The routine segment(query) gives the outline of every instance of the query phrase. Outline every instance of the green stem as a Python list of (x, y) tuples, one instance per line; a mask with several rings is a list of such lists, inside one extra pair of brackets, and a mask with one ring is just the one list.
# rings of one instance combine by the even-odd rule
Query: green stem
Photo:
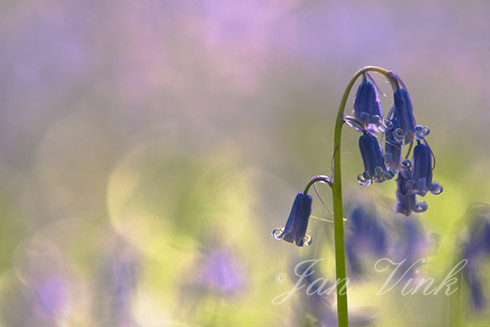
[[(462, 282), (463, 274), (461, 269), (456, 276), (457, 280), (456, 287), (458, 288), (450, 295), (449, 302), (449, 325), (452, 327), (459, 327), (462, 325), (461, 316), (462, 304), (461, 300), (463, 283)], [(454, 235), (454, 247), (453, 268), (457, 265), (463, 257), (463, 254), (461, 248), (462, 241), (460, 237), (461, 230), (464, 230), (464, 223), (467, 219), (466, 215), (454, 225), (452, 234)]]
[(334, 218), (335, 257), (337, 288), (337, 303), (338, 327), (348, 327), (347, 285), (345, 261), (343, 218), (342, 190), (341, 179), (341, 137), (342, 127), (344, 122), (342, 118), (350, 92), (354, 84), (358, 77), (367, 72), (374, 72), (382, 75), (389, 79), (390, 77), (390, 72), (382, 68), (373, 66), (367, 66), (357, 72), (350, 81), (345, 90), (339, 108), (334, 133), (334, 145), (333, 182), (331, 186), (332, 190)]
[(317, 182), (322, 182), (328, 184), (330, 187), (331, 183), (331, 179), (327, 176), (323, 175), (319, 175), (311, 178), (310, 182), (307, 184), (303, 193), (306, 194), (307, 194), (311, 186)]
[(457, 289), (455, 292), (450, 295), (450, 300), (449, 298), (450, 304), (449, 310), (450, 314), (450, 326), (453, 327), (459, 327), (461, 324), (461, 319), (460, 315), (461, 307), (461, 289), (462, 285), (461, 278), (462, 280), (462, 275), (461, 271), (456, 275), (457, 281), (456, 285)]

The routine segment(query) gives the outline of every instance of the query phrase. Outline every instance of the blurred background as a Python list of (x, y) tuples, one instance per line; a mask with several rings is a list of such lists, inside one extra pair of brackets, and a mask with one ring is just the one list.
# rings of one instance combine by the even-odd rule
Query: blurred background
[[(481, 214), (470, 209), (473, 203), (490, 201), (488, 130), (490, 126), (490, 95), (488, 84), (490, 49), (489, 1), (397, 1), (250, 0), (246, 1), (184, 0), (106, 1), (74, 0), (2, 0), (0, 10), (0, 326), (335, 326), (335, 299), (327, 296), (315, 302), (298, 293), (280, 305), (271, 304), (274, 297), (290, 290), (296, 282), (293, 266), (304, 259), (321, 258), (319, 276), (334, 280), (332, 224), (312, 217), (307, 231), (313, 238), (313, 245), (303, 248), (270, 237), (272, 229), (284, 226), (295, 195), (316, 174), (330, 174), (334, 120), (344, 88), (357, 69), (370, 64), (393, 70), (403, 79), (411, 93), (417, 122), (432, 128), (428, 140), (438, 160), (433, 177), (445, 187), (441, 196), (427, 195), (428, 212), (407, 218), (394, 215), (395, 181), (360, 188), (355, 178), (363, 169), (355, 130), (344, 128), (342, 153), (345, 200), (348, 209), (367, 205), (386, 232), (386, 253), (399, 258), (426, 258), (419, 276), (434, 277), (438, 286), (468, 244), (480, 232), (466, 232), (479, 214), (488, 225), (488, 212)], [(353, 282), (349, 300), (352, 322), (362, 325), (393, 326), (446, 326), (456, 316), (468, 326), (488, 326), (490, 317), (480, 293), (490, 298), (488, 244), (467, 284), (463, 282), (455, 305), (442, 292), (436, 296), (400, 296), (400, 289), (375, 297), (387, 276), (374, 271), (374, 255), (360, 253), (365, 262), (347, 267)], [(381, 78), (374, 76), (385, 96), (382, 101), (385, 114), (393, 103), (391, 87)], [(333, 218), (315, 198), (313, 216), (324, 219)], [(329, 189), (318, 186), (326, 206), (331, 206)], [(346, 111), (352, 111), (352, 95)], [(347, 240), (352, 228), (347, 222)], [(483, 239), (490, 243), (490, 232)]]

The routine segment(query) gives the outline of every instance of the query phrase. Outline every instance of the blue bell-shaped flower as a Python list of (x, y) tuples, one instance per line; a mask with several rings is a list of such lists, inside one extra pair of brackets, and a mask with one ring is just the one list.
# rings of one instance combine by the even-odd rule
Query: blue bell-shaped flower
[(432, 181), (433, 160), (433, 156), (432, 152), (430, 148), (427, 144), (417, 141), (417, 145), (414, 149), (413, 157), (414, 163), (413, 177), (408, 183), (407, 181), (407, 186), (414, 191), (417, 195), (425, 196), (429, 190), (432, 194), (437, 195), (443, 191), (443, 187), (438, 183)]
[(413, 108), (410, 95), (406, 89), (403, 88), (395, 90), (394, 95), (394, 109), (393, 118), (396, 119), (400, 130), (396, 134), (400, 139), (405, 138), (405, 143), (411, 143), (414, 135), (416, 131), (416, 121), (413, 112)]
[(363, 80), (359, 86), (354, 99), (354, 117), (364, 125), (369, 132), (377, 133), (382, 125), (382, 119), (383, 115), (381, 103), (375, 88), (374, 82), (368, 81), (365, 74)]
[(412, 179), (411, 162), (408, 160), (404, 160), (401, 165), (399, 174), (397, 180), (397, 187), (396, 196), (398, 201), (395, 205), (395, 212), (403, 214), (408, 217), (413, 211), (418, 213), (427, 211), (428, 206), (425, 201), (418, 203), (416, 198), (416, 194), (412, 192), (410, 188), (407, 186), (407, 182)]
[(285, 227), (281, 229), (277, 228), (272, 231), (272, 236), (277, 239), (282, 239), (290, 243), (294, 243), (298, 246), (308, 245), (311, 244), (311, 236), (306, 235), (309, 217), (310, 217), (312, 209), (312, 199), (311, 195), (300, 192), (297, 195), (294, 201), (290, 214), (286, 223)]
[(379, 144), (376, 137), (370, 133), (366, 133), (359, 138), (359, 146), (364, 165), (365, 171), (361, 174), (358, 175), (358, 181), (362, 186), (366, 186), (370, 185), (372, 181), (381, 182), (388, 180), (394, 177), (394, 174), (386, 169), (383, 156), (383, 149)]
[(394, 173), (398, 173), (402, 159), (402, 149), (403, 143), (398, 134), (400, 131), (398, 123), (396, 119), (393, 119), (387, 123), (387, 128), (385, 131), (385, 151), (384, 158), (385, 164), (388, 170)]

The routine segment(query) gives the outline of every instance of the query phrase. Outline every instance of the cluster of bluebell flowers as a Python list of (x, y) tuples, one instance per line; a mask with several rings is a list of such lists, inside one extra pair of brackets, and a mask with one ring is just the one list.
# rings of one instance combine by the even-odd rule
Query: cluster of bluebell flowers
[[(375, 83), (365, 72), (362, 81), (358, 88), (354, 101), (354, 117), (344, 115), (343, 119), (349, 125), (362, 133), (359, 139), (359, 146), (364, 166), (364, 172), (358, 175), (358, 181), (360, 185), (367, 186), (374, 182), (380, 183), (391, 179), (397, 174), (397, 185), (395, 211), (408, 216), (413, 212), (424, 212), (429, 207), (425, 201), (418, 202), (417, 195), (423, 197), (429, 192), (435, 195), (440, 194), (443, 189), (441, 185), (433, 181), (432, 171), (435, 165), (435, 158), (431, 149), (427, 142), (426, 137), (430, 132), (429, 128), (416, 124), (410, 95), (402, 80), (394, 73), (390, 74), (390, 79), (394, 92), (394, 105), (387, 115), (386, 120), (383, 122), (383, 112)], [(383, 132), (385, 145), (384, 149), (379, 143), (377, 134)], [(402, 152), (404, 145), (409, 147), (405, 160)], [(408, 158), (413, 147), (413, 156), (412, 161)]]
[[(390, 82), (393, 89), (394, 105), (384, 119), (382, 106), (374, 79), (368, 74), (366, 68), (362, 74), (362, 80), (357, 90), (354, 100), (353, 116), (343, 115), (343, 109), (352, 83), (348, 87), (339, 111), (338, 121), (344, 122), (363, 134), (359, 137), (359, 146), (364, 166), (364, 172), (358, 175), (357, 179), (360, 185), (367, 186), (374, 182), (379, 183), (392, 179), (397, 175), (397, 185), (395, 211), (408, 216), (413, 212), (417, 213), (426, 211), (428, 206), (425, 201), (419, 202), (417, 196), (424, 197), (429, 192), (435, 195), (440, 194), (443, 189), (441, 185), (433, 181), (433, 170), (435, 166), (435, 158), (426, 138), (430, 132), (429, 128), (416, 124), (410, 95), (403, 81), (395, 73), (384, 70), (384, 75)], [(287, 221), (283, 228), (277, 228), (272, 231), (272, 236), (300, 246), (310, 245), (312, 238), (306, 234), (309, 219), (312, 209), (312, 197), (308, 193), (310, 186), (319, 181), (331, 185), (340, 185), (340, 180), (337, 184), (327, 176), (314, 176), (304, 191), (297, 194)], [(409, 147), (404, 159), (403, 157), (403, 146)], [(341, 191), (338, 187), (332, 191), (337, 193)], [(380, 144), (379, 139), (384, 140), (384, 147)], [(408, 159), (413, 150), (413, 159)], [(342, 130), (336, 128), (336, 135), (340, 135), (337, 131)], [(332, 178), (335, 173), (334, 168)], [(339, 141), (336, 146), (340, 145)]]

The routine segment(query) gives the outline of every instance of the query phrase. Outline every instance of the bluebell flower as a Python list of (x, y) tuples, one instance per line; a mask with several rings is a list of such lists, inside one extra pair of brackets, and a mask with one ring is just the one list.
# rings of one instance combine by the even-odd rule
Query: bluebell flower
[(117, 237), (107, 250), (109, 250), (102, 259), (102, 263), (100, 269), (96, 287), (96, 292), (97, 306), (101, 309), (95, 314), (97, 319), (103, 326), (131, 326), (135, 325), (135, 319), (132, 312), (132, 307), (138, 286), (140, 269), (140, 261), (136, 251), (123, 239)]
[(280, 229), (277, 228), (272, 231), (272, 236), (277, 239), (282, 239), (291, 243), (296, 243), (297, 246), (309, 245), (311, 242), (311, 236), (306, 235), (309, 217), (310, 217), (312, 209), (312, 196), (301, 192), (297, 194), (295, 199), (288, 219), (284, 228)]
[(411, 189), (417, 194), (422, 196), (426, 195), (428, 191), (435, 195), (440, 194), (443, 190), (442, 186), (436, 182), (432, 181), (433, 160), (433, 156), (432, 152), (430, 148), (427, 144), (417, 141), (418, 145), (414, 149), (413, 157), (414, 163), (414, 169), (412, 178), (407, 182), (407, 186)]
[(407, 218), (398, 216), (396, 221), (398, 234), (397, 237), (398, 241), (394, 248), (395, 261), (399, 262), (404, 261), (398, 271), (402, 276), (405, 279), (411, 278), (414, 273), (414, 269), (410, 269), (418, 259), (423, 258), (425, 252), (428, 248), (430, 244), (430, 240), (425, 232), (423, 227), (419, 220), (415, 218)]
[(357, 90), (354, 100), (354, 117), (361, 122), (367, 129), (369, 131), (376, 133), (379, 131), (378, 127), (382, 126), (382, 120), (383, 114), (380, 100), (376, 91), (376, 88), (373, 82), (368, 81), (365, 74), (362, 81)]
[(398, 124), (398, 128), (394, 136), (400, 141), (404, 141), (405, 144), (411, 143), (414, 137), (417, 139), (421, 139), (429, 135), (430, 129), (425, 126), (417, 125), (413, 112), (413, 106), (409, 92), (405, 88), (401, 88), (394, 91), (394, 107), (388, 116), (388, 120), (393, 112), (393, 118), (397, 120)]
[(375, 210), (365, 207), (367, 206), (357, 205), (352, 212), (348, 220), (348, 224), (350, 233), (346, 239), (346, 256), (353, 274), (358, 274), (362, 273), (362, 264), (359, 256), (364, 256), (367, 254), (371, 254), (377, 257), (383, 256), (386, 252), (388, 247), (387, 235), (385, 227), (378, 218)]
[(362, 186), (366, 186), (370, 185), (372, 181), (379, 182), (377, 183), (393, 178), (394, 174), (386, 169), (383, 156), (383, 149), (379, 144), (376, 137), (370, 133), (366, 133), (359, 138), (359, 146), (364, 165), (365, 170), (363, 173), (358, 175), (358, 181)]
[(385, 134), (385, 151), (384, 158), (385, 164), (388, 170), (394, 173), (398, 173), (402, 159), (402, 149), (403, 143), (399, 135), (400, 131), (399, 126), (397, 120), (393, 118), (392, 120), (388, 122), (386, 127)]
[(397, 180), (397, 187), (396, 196), (398, 201), (395, 205), (395, 210), (397, 213), (401, 213), (408, 216), (413, 212), (417, 212), (418, 213), (427, 211), (428, 206), (425, 201), (418, 203), (416, 198), (416, 194), (412, 192), (411, 188), (407, 186), (408, 181), (412, 180), (412, 176), (411, 163), (409, 160), (405, 160), (401, 163), (399, 174)]
[[(302, 276), (304, 283), (302, 284), (303, 290), (299, 292), (300, 297), (301, 309), (295, 311), (299, 318), (295, 325), (302, 326), (306, 324), (322, 327), (338, 326), (337, 313), (333, 304), (335, 301), (335, 290), (329, 291), (334, 285), (324, 275), (317, 266), (311, 267), (311, 263), (304, 261), (296, 266), (294, 270), (293, 276)], [(349, 326), (372, 326), (375, 320), (369, 314), (358, 313), (349, 313)]]
[(468, 260), (468, 261), (463, 271), (464, 276), (469, 288), (473, 304), (478, 311), (486, 307), (486, 300), (482, 286), (482, 282), (479, 275), (479, 271), (481, 267), (482, 261), (481, 259), (490, 257), (490, 213), (487, 208), (487, 211), (481, 210), (474, 219), (469, 231), (469, 239), (463, 246), (463, 258)]
[(225, 250), (215, 250), (207, 255), (203, 261), (203, 265), (201, 268), (202, 273), (199, 284), (207, 290), (216, 292), (222, 295), (228, 295), (235, 294), (243, 288), (244, 284), (244, 278), (241, 270), (229, 252)]
[(395, 90), (394, 95), (394, 111), (393, 116), (397, 121), (399, 126), (399, 130), (397, 134), (401, 138), (405, 138), (405, 143), (410, 143), (413, 138), (414, 133), (415, 135), (416, 121), (413, 112), (413, 108), (410, 95), (406, 89), (403, 88)]
[(44, 310), (44, 313), (50, 316), (60, 317), (62, 315), (67, 303), (67, 288), (64, 281), (62, 277), (54, 276), (50, 279), (46, 280), (38, 285), (33, 286), (35, 293), (41, 305)]

